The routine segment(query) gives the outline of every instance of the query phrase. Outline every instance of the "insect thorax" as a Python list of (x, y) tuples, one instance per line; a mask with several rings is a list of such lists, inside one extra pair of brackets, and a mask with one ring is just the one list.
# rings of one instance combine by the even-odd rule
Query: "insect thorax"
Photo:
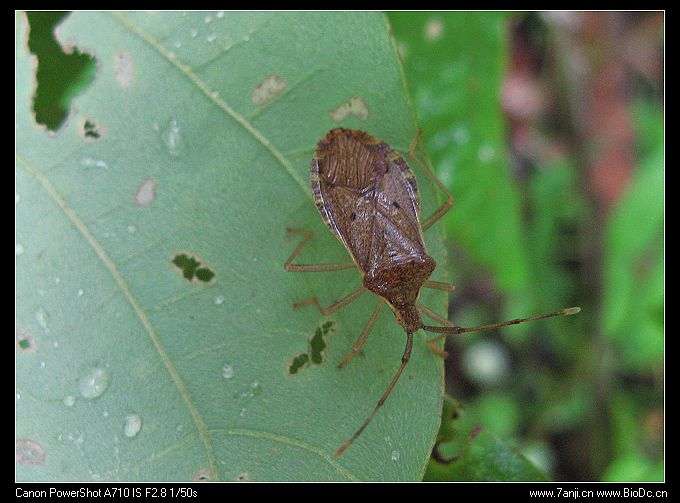
[(435, 260), (427, 255), (422, 255), (385, 264), (378, 269), (370, 271), (363, 277), (363, 284), (367, 289), (386, 300), (395, 312), (398, 322), (408, 331), (414, 331), (421, 327), (422, 323), (416, 307), (416, 303), (422, 286), (427, 280), (436, 266)]

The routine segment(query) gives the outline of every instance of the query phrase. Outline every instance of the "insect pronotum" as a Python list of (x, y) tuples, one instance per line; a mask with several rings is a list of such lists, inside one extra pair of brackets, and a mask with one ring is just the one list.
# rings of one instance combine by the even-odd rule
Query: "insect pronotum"
[[(295, 272), (319, 272), (336, 271), (356, 267), (362, 275), (362, 286), (330, 306), (324, 308), (315, 296), (294, 305), (295, 309), (312, 303), (326, 316), (346, 306), (368, 290), (382, 298), (356, 342), (338, 367), (343, 368), (361, 348), (377, 319), (384, 302), (391, 308), (397, 321), (406, 331), (406, 343), (401, 364), (376, 406), (356, 432), (334, 454), (338, 458), (363, 432), (385, 402), (399, 379), (410, 358), (414, 332), (419, 329), (441, 334), (427, 342), (434, 352), (444, 353), (433, 345), (435, 341), (452, 334), (491, 329), (538, 319), (578, 313), (581, 309), (576, 307), (535, 316), (468, 328), (458, 327), (421, 304), (418, 300), (422, 288), (431, 288), (451, 292), (454, 285), (428, 280), (436, 265), (428, 254), (422, 234), (453, 206), (453, 198), (446, 188), (416, 155), (415, 150), (420, 134), (415, 138), (410, 148), (410, 156), (446, 195), (446, 201), (421, 224), (419, 217), (419, 194), (415, 175), (403, 157), (384, 142), (363, 131), (338, 128), (329, 132), (318, 144), (311, 165), (310, 180), (316, 206), (326, 224), (346, 248), (352, 258), (352, 262), (321, 264), (293, 264), (294, 260), (313, 236), (310, 231), (288, 228), (289, 233), (301, 235), (303, 239), (294, 250), (285, 264), (286, 271)], [(422, 312), (445, 326), (425, 326), (421, 319)]]

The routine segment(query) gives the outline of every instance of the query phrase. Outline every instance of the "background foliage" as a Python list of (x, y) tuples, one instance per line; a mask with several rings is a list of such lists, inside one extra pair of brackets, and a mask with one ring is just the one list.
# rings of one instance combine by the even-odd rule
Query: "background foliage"
[[(578, 305), (584, 309), (579, 316), (505, 329), (494, 335), (471, 335), (447, 342), (447, 389), (472, 423), (488, 428), (529, 457), (554, 480), (663, 481), (664, 243), (663, 15), (659, 13), (389, 13), (433, 163), (454, 194), (457, 203), (446, 218), (452, 280), (459, 287), (451, 294), (450, 319), (464, 326)], [(426, 478), (441, 479), (448, 465), (451, 479), (460, 476), (453, 462), (445, 466), (434, 458)], [(463, 421), (459, 434), (467, 430)]]

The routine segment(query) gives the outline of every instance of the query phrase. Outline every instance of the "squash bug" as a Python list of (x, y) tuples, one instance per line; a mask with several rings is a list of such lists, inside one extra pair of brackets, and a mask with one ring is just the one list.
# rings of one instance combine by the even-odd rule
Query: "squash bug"
[[(453, 206), (453, 198), (447, 189), (415, 154), (415, 148), (419, 141), (420, 133), (410, 146), (410, 155), (446, 196), (446, 201), (421, 224), (419, 216), (420, 200), (415, 175), (403, 157), (386, 143), (363, 131), (338, 128), (330, 131), (318, 144), (311, 162), (310, 180), (316, 206), (325, 223), (341, 242), (350, 254), (352, 262), (329, 264), (293, 264), (294, 260), (313, 236), (310, 231), (288, 228), (289, 233), (301, 235), (304, 239), (299, 243), (285, 263), (285, 270), (292, 272), (328, 272), (356, 267), (362, 275), (362, 286), (330, 306), (324, 308), (315, 296), (294, 305), (295, 309), (312, 303), (326, 316), (346, 306), (368, 290), (381, 299), (356, 342), (338, 367), (343, 368), (361, 348), (376, 321), (384, 302), (391, 308), (398, 323), (404, 328), (407, 337), (401, 364), (376, 406), (353, 436), (335, 452), (338, 458), (363, 432), (388, 398), (410, 358), (413, 342), (413, 333), (420, 329), (441, 334), (427, 342), (434, 352), (445, 353), (432, 345), (435, 341), (452, 334), (491, 329), (554, 316), (576, 314), (581, 310), (577, 307), (525, 318), (467, 328), (456, 326), (417, 301), (423, 287), (451, 292), (454, 285), (428, 280), (436, 265), (434, 259), (428, 255), (422, 235)], [(425, 326), (420, 318), (423, 313), (445, 326)]]

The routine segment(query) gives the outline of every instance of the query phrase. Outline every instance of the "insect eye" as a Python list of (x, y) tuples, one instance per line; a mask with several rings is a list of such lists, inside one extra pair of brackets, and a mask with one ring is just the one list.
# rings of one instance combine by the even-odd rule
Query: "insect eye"
[(354, 212), (352, 212), (350, 216), (350, 218), (353, 222), (356, 218), (356, 213)]

